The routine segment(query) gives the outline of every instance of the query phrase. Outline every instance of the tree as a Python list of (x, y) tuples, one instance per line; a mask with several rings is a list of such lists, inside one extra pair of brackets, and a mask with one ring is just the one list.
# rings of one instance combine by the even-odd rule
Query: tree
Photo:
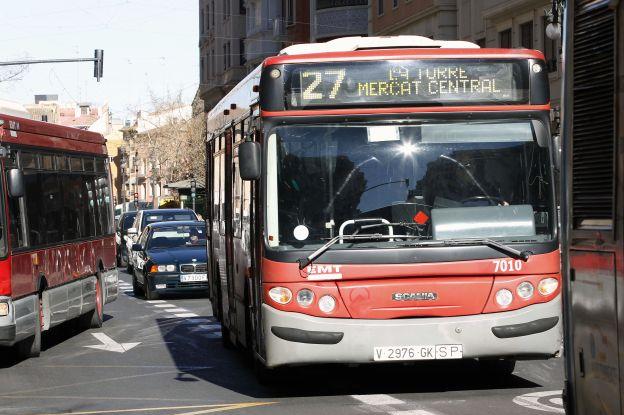
[(3, 82), (17, 81), (22, 79), (23, 76), (27, 69), (27, 65), (21, 65), (17, 66), (8, 66), (0, 68), (0, 83)]

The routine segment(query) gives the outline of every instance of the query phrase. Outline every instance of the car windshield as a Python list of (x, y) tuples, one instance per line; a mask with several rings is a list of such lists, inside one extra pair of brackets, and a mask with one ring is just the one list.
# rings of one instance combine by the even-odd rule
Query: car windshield
[(206, 246), (206, 238), (205, 227), (201, 225), (194, 226), (184, 225), (167, 227), (154, 229), (151, 234), (147, 243), (147, 249), (166, 249), (180, 247), (185, 247)]
[(143, 227), (144, 227), (152, 223), (160, 222), (175, 221), (183, 221), (196, 220), (195, 216), (192, 212), (186, 211), (178, 211), (176, 212), (145, 212), (143, 218)]
[[(336, 235), (358, 232), (416, 236), (424, 240), (439, 240), (463, 238), (491, 238), (509, 242), (536, 242), (551, 239), (554, 225), (550, 157), (546, 137), (537, 138), (529, 121), (430, 123), (403, 125), (326, 125), (278, 127), (269, 135), (267, 161), (267, 239), (269, 247), (276, 249), (314, 249)], [(406, 243), (405, 239), (397, 238), (393, 240), (337, 243), (332, 249), (369, 246), (395, 247)]]

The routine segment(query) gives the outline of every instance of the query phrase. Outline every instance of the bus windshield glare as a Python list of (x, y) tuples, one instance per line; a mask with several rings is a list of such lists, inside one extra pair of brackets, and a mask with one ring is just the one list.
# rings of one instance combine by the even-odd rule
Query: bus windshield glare
[(553, 185), (549, 168), (550, 154), (544, 141), (536, 138), (529, 121), (492, 121), (443, 123), (364, 125), (297, 125), (276, 127), (269, 136), (267, 162), (267, 239), (269, 247), (282, 250), (295, 249), (315, 249), (337, 235), (379, 233), (387, 235), (411, 235), (411, 239), (404, 238), (368, 240), (338, 244), (331, 249), (355, 247), (397, 247), (415, 239), (440, 240), (463, 238), (491, 238), (506, 242), (538, 242), (550, 240), (553, 235)]

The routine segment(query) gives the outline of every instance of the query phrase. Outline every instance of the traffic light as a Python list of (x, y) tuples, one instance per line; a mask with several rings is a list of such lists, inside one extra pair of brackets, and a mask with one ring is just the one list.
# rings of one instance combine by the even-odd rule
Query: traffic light
[(100, 49), (96, 49), (94, 53), (94, 76), (97, 80), (99, 82), (101, 77), (103, 77), (103, 57), (104, 51)]

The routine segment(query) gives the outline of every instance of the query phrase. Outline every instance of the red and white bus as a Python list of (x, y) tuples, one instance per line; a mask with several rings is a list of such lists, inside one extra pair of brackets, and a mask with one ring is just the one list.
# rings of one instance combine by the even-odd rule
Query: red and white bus
[(558, 246), (553, 165), (553, 142), (549, 130), (549, 87), (543, 54), (532, 50), (481, 49), (472, 43), (435, 41), (418, 36), (384, 38), (344, 38), (324, 43), (291, 46), (265, 61), (220, 101), (208, 115), (207, 166), (210, 238), (209, 245), (211, 297), (226, 344), (235, 343), (252, 349), (258, 361), (270, 368), (285, 365), (334, 362), (356, 363), (442, 359), (479, 359), (487, 367), (510, 372), (518, 359), (557, 357), (561, 349), (560, 253)]
[(103, 320), (103, 305), (117, 298), (117, 272), (115, 266), (115, 246), (108, 160), (104, 137), (96, 133), (0, 114), (0, 162), (3, 173), (0, 177), (0, 230), (0, 346), (15, 346), (21, 357), (38, 356), (41, 348), (41, 332), (76, 317), (86, 327), (101, 327)]

